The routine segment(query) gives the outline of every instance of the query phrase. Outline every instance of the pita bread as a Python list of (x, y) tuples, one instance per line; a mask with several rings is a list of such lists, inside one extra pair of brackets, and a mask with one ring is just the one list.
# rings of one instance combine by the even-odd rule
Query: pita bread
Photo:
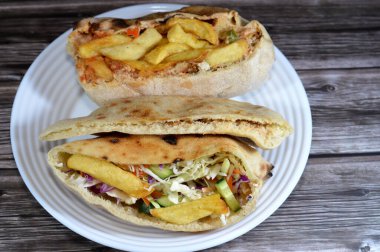
[[(241, 94), (249, 90), (258, 89), (266, 80), (274, 61), (274, 46), (269, 34), (261, 23), (255, 20), (249, 22), (241, 17), (236, 11), (223, 8), (203, 6), (192, 6), (171, 12), (157, 13), (136, 19), (92, 18), (83, 19), (76, 25), (68, 40), (68, 51), (75, 61), (78, 75), (78, 81), (89, 96), (100, 105), (113, 99), (144, 95), (175, 95), (198, 96), (231, 97)], [(143, 74), (135, 69), (113, 61), (106, 61), (112, 72), (111, 78), (107, 79), (94, 75), (94, 71), (89, 71), (90, 67), (78, 56), (78, 47), (93, 38), (106, 34), (110, 35), (127, 29), (132, 25), (138, 25), (143, 29), (160, 25), (173, 16), (183, 18), (203, 20), (214, 24), (214, 28), (221, 36), (227, 31), (232, 29), (242, 31), (241, 34), (248, 34), (256, 37), (253, 41), (249, 40), (249, 53), (243, 60), (213, 69), (204, 61), (200, 63), (181, 62), (164, 70), (154, 71), (150, 75)]]
[(55, 173), (64, 184), (83, 197), (88, 203), (101, 206), (112, 214), (122, 219), (138, 225), (154, 227), (167, 230), (195, 232), (218, 228), (223, 226), (222, 221), (218, 218), (207, 217), (191, 223), (183, 225), (173, 224), (145, 214), (139, 213), (137, 209), (131, 206), (120, 204), (119, 205), (109, 199), (103, 198), (92, 193), (87, 189), (78, 185), (68, 178), (68, 174), (61, 170), (70, 154), (80, 154), (107, 160), (117, 165), (136, 164), (154, 164), (172, 162), (176, 159), (191, 160), (221, 152), (227, 152), (232, 154), (237, 157), (241, 161), (247, 176), (250, 180), (250, 188), (252, 193), (253, 199), (242, 206), (241, 210), (235, 213), (232, 213), (226, 218), (227, 224), (235, 223), (254, 210), (259, 191), (265, 179), (272, 169), (272, 165), (262, 159), (261, 155), (253, 149), (234, 139), (223, 136), (176, 136), (175, 143), (170, 143), (161, 136), (141, 136), (113, 135), (99, 138), (70, 142), (52, 149), (48, 154), (48, 160)]
[(277, 146), (292, 132), (292, 128), (282, 116), (268, 108), (221, 98), (174, 96), (145, 96), (141, 97), (133, 97), (110, 102), (95, 111), (88, 116), (60, 121), (47, 128), (40, 136), (42, 140), (57, 140), (77, 136), (94, 134), (102, 132), (118, 132), (137, 135), (146, 134), (152, 135), (181, 134), (203, 134), (229, 135), (239, 137), (248, 138), (261, 148), (266, 149), (271, 149)]

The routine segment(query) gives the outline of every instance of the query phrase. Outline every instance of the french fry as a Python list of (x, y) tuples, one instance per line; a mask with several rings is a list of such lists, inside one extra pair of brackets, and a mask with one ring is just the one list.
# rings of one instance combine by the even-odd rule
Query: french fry
[(100, 49), (107, 47), (111, 47), (116, 45), (128, 43), (132, 41), (133, 40), (129, 37), (121, 34), (116, 34), (108, 36), (92, 40), (79, 46), (78, 51), (79, 56), (82, 58), (89, 58), (100, 55), (99, 53)]
[(153, 191), (149, 191), (146, 189), (150, 186), (141, 180), (133, 174), (122, 169), (116, 166), (109, 162), (91, 157), (78, 154), (73, 154), (67, 161), (67, 166), (72, 169), (86, 173), (99, 180), (109, 185), (117, 188), (123, 191), (129, 195), (133, 197), (140, 198), (145, 197)]
[(237, 41), (232, 43), (226, 46), (214, 49), (211, 50), (208, 54), (205, 60), (212, 67), (218, 66), (235, 62), (242, 59), (247, 51), (248, 51), (248, 43), (244, 40), (239, 40)]
[(166, 38), (162, 38), (158, 44), (156, 46), (164, 45), (165, 44), (169, 43), (168, 39)]
[(149, 28), (138, 37), (131, 42), (127, 44), (123, 44), (111, 47), (103, 48), (100, 51), (101, 54), (112, 59), (119, 60), (137, 60), (143, 56), (152, 48), (159, 43), (163, 36), (153, 28)]
[(171, 63), (163, 63), (155, 65), (153, 65), (145, 61), (139, 60), (137, 61), (124, 61), (122, 62), (132, 67), (141, 71), (148, 72), (146, 73), (151, 72), (163, 70), (170, 67), (173, 64)]
[(200, 40), (194, 35), (190, 33), (186, 33), (181, 27), (179, 24), (176, 24), (168, 31), (167, 36), (169, 42), (176, 43), (182, 43), (186, 44), (191, 47), (196, 49), (201, 48), (203, 48), (209, 45), (209, 43), (205, 41)]
[(136, 39), (132, 42), (142, 46), (148, 50), (152, 48), (158, 44), (161, 40), (163, 38), (162, 36), (156, 29), (152, 28), (148, 28)]
[(219, 43), (218, 35), (211, 24), (201, 21), (194, 19), (188, 19), (178, 18), (174, 17), (174, 18), (169, 19), (166, 24), (169, 28), (177, 24), (178, 24), (182, 27), (184, 31), (192, 33), (196, 35), (200, 38), (209, 41), (211, 44), (216, 45)]
[(111, 81), (113, 78), (113, 74), (112, 72), (101, 57), (95, 57), (93, 58), (85, 59), (85, 64), (92, 68), (94, 71), (96, 76), (102, 78), (107, 81)]
[(164, 59), (163, 63), (169, 62), (173, 62), (190, 61), (201, 61), (205, 58), (207, 54), (207, 50), (203, 49), (193, 49), (195, 50), (190, 50), (181, 52), (171, 55)]
[(214, 195), (207, 196), (200, 199), (168, 207), (162, 208), (151, 209), (150, 212), (153, 216), (166, 221), (170, 223), (179, 224), (187, 224), (212, 214), (226, 214), (228, 211), (228, 207), (225, 202), (221, 199), (219, 194), (212, 194)]
[(151, 51), (145, 56), (145, 60), (150, 63), (156, 65), (160, 63), (162, 61), (167, 57), (173, 54), (188, 50), (190, 49), (190, 47), (184, 44), (174, 43), (165, 44), (157, 47)]

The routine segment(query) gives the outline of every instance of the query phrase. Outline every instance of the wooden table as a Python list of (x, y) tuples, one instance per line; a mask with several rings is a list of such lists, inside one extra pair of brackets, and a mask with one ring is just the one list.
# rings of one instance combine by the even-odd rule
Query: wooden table
[[(305, 251), (314, 250), (365, 251), (380, 251), (380, 63), (380, 1), (308, 1), (304, 0), (283, 2), (279, 0), (235, 1), (220, 0), (208, 3), (237, 9), (246, 18), (259, 20), (266, 26), (274, 41), (295, 67), (305, 86), (311, 106), (313, 118), (313, 141), (309, 160), (304, 173), (296, 188), (284, 204), (269, 218), (255, 229), (232, 241), (214, 248), (210, 251)], [(69, 251), (109, 251), (113, 250), (79, 236), (52, 218), (35, 200), (22, 181), (12, 155), (9, 132), (12, 104), (19, 84), (24, 74), (37, 55), (59, 35), (71, 27), (73, 23), (83, 17), (90, 16), (116, 8), (149, 1), (40, 1), (3, 1), (0, 5), (0, 148), (0, 251), (19, 250), (46, 251), (60, 250)], [(202, 4), (206, 2), (195, 0), (187, 3)]]

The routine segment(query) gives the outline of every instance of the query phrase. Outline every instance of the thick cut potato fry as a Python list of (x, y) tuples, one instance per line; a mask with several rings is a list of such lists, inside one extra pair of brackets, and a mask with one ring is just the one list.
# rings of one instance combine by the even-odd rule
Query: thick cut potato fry
[(147, 51), (147, 49), (138, 44), (131, 42), (132, 43), (115, 46), (113, 47), (103, 48), (100, 50), (101, 54), (112, 59), (119, 60), (136, 60), (142, 57)]
[(175, 24), (179, 24), (183, 29), (184, 31), (192, 33), (196, 35), (200, 38), (209, 41), (211, 44), (216, 45), (219, 43), (218, 35), (211, 24), (194, 19), (188, 19), (178, 18), (174, 17), (174, 18), (169, 19), (166, 24), (169, 28), (175, 25)]
[(201, 61), (205, 58), (207, 54), (207, 50), (205, 49), (193, 49), (195, 50), (182, 51), (184, 52), (177, 53), (167, 57), (163, 62), (163, 63), (170, 62), (192, 61)]
[(94, 70), (96, 76), (102, 78), (107, 81), (111, 81), (113, 78), (113, 74), (112, 72), (101, 57), (95, 57), (93, 58), (85, 59), (85, 64), (89, 66), (90, 68)]
[(117, 45), (128, 43), (132, 41), (133, 40), (129, 37), (121, 34), (116, 34), (112, 35), (90, 41), (79, 46), (78, 53), (81, 58), (89, 58), (100, 55), (99, 53), (100, 49), (107, 47), (111, 47)]
[(190, 33), (186, 33), (181, 27), (179, 24), (176, 24), (168, 31), (167, 36), (169, 42), (176, 43), (182, 43), (186, 44), (191, 47), (196, 49), (201, 48), (203, 48), (209, 45), (209, 43), (205, 41), (200, 40), (194, 35)]
[(176, 205), (168, 207), (162, 208), (151, 209), (150, 212), (153, 216), (166, 221), (170, 223), (179, 224), (187, 224), (212, 214), (226, 214), (228, 211), (228, 207), (225, 202), (221, 199), (219, 194), (213, 194), (213, 195), (189, 202), (183, 203)]
[(133, 174), (122, 169), (116, 166), (109, 162), (91, 157), (78, 154), (73, 154), (67, 161), (67, 166), (72, 169), (86, 173), (99, 180), (109, 185), (119, 189), (123, 191), (129, 195), (133, 197), (140, 198), (145, 197), (153, 191), (149, 191), (146, 189), (150, 186), (141, 180)]
[(146, 72), (153, 71), (158, 71), (163, 70), (170, 67), (173, 63), (165, 63), (154, 65), (151, 64), (145, 61), (140, 60), (136, 61), (124, 61), (122, 62), (132, 67), (141, 71), (148, 71)]
[(100, 49), (100, 53), (103, 55), (116, 60), (136, 60), (142, 57), (148, 51), (152, 48), (159, 43), (163, 36), (153, 28), (149, 28), (138, 37), (131, 42), (127, 44), (123, 44), (111, 47), (104, 48)]
[(166, 38), (162, 38), (158, 44), (156, 46), (164, 45), (165, 44), (169, 43), (168, 39)]
[(145, 60), (150, 63), (155, 65), (160, 63), (162, 61), (167, 57), (173, 54), (188, 50), (190, 49), (190, 47), (184, 44), (174, 43), (165, 44), (157, 47), (150, 52), (145, 56)]
[(152, 48), (158, 44), (161, 40), (163, 38), (162, 36), (156, 29), (152, 28), (148, 28), (137, 38), (134, 40), (133, 41), (133, 42), (142, 46), (148, 50)]
[(218, 66), (235, 62), (242, 59), (247, 51), (248, 51), (248, 43), (244, 40), (239, 40), (237, 41), (232, 43), (226, 46), (214, 49), (209, 52), (205, 60), (212, 67)]

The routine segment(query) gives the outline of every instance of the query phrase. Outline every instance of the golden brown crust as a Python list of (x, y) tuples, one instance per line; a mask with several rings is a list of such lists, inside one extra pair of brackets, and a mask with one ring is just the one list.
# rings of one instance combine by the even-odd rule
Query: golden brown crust
[[(100, 78), (87, 77), (86, 72), (87, 68), (82, 64), (77, 64), (78, 80), (86, 92), (96, 103), (101, 104), (113, 99), (144, 95), (175, 95), (198, 96), (231, 97), (259, 88), (266, 79), (274, 61), (274, 48), (271, 38), (263, 26), (257, 21), (252, 21), (248, 26), (258, 34), (250, 54), (245, 60), (210, 71), (196, 64), (190, 67), (177, 64), (175, 67), (155, 72), (147, 76), (140, 75), (138, 71), (130, 70), (126, 65), (114, 71), (114, 78), (110, 82)], [(76, 49), (79, 44), (91, 39), (94, 31), (101, 34), (111, 33), (137, 23), (142, 27), (149, 27), (158, 22), (162, 22), (175, 15), (190, 18), (196, 18), (202, 20), (222, 20), (223, 25), (229, 26), (233, 23), (240, 26), (241, 22), (247, 25), (236, 11), (216, 7), (196, 6), (190, 6), (173, 12), (157, 13), (133, 20), (113, 19), (85, 19), (80, 22), (69, 38), (68, 45), (68, 52), (77, 60)], [(195, 68), (194, 72), (187, 70)], [(110, 65), (111, 69), (115, 67)]]
[[(107, 137), (68, 143), (54, 148), (48, 153), (48, 159), (50, 166), (54, 169), (55, 173), (69, 188), (78, 193), (89, 203), (101, 206), (114, 215), (120, 218), (138, 225), (151, 226), (168, 230), (195, 232), (218, 228), (224, 226), (219, 218), (206, 218), (184, 225), (171, 224), (156, 218), (139, 213), (134, 207), (118, 205), (109, 200), (101, 198), (93, 194), (86, 189), (79, 186), (71, 180), (67, 179), (67, 175), (59, 170), (66, 157), (60, 153), (79, 154), (88, 155), (93, 157), (102, 158), (106, 156), (108, 161), (118, 164), (131, 164), (164, 163), (175, 157), (181, 157), (185, 160), (192, 160), (204, 156), (211, 155), (221, 152), (227, 152), (232, 154), (239, 158), (242, 162), (247, 175), (251, 180), (250, 185), (252, 193), (253, 199), (243, 206), (239, 212), (231, 214), (227, 219), (227, 224), (234, 224), (254, 210), (259, 191), (266, 176), (272, 167), (272, 165), (265, 161), (258, 152), (231, 138), (219, 136), (206, 136), (202, 137), (192, 136), (177, 136), (175, 145), (169, 143), (158, 136), (114, 136), (112, 137)], [(123, 155), (124, 151), (128, 155)]]
[(131, 134), (165, 135), (170, 134), (223, 134), (248, 138), (255, 142), (259, 147), (267, 149), (276, 147), (292, 132), (292, 128), (282, 116), (268, 108), (221, 98), (203, 97), (169, 96), (140, 96), (110, 102), (103, 107), (96, 110), (88, 116), (79, 118), (60, 121), (46, 129), (40, 136), (42, 140), (57, 140), (82, 135), (94, 134), (102, 132), (110, 132), (114, 131)]

